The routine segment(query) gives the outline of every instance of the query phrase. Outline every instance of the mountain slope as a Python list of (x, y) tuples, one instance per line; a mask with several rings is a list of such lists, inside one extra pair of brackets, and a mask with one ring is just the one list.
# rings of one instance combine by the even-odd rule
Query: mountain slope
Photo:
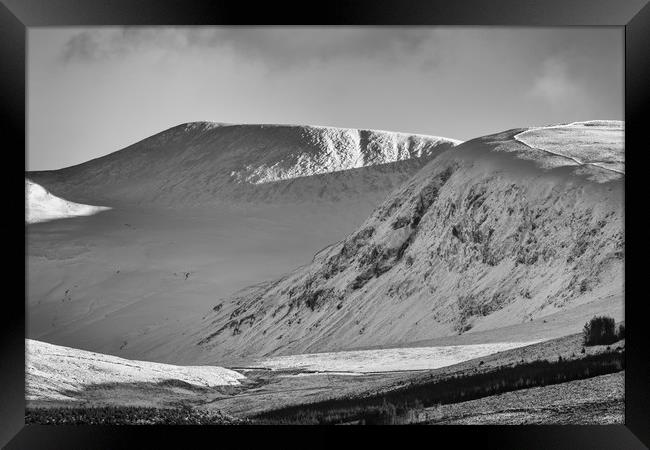
[[(57, 195), (73, 201), (100, 201), (110, 205), (122, 203), (146, 205), (152, 204), (177, 207), (239, 202), (265, 203), (269, 201), (290, 202), (314, 201), (314, 192), (317, 199), (336, 201), (343, 197), (354, 197), (361, 192), (375, 192), (378, 185), (386, 184), (386, 175), (394, 172), (388, 180), (402, 182), (399, 173), (412, 173), (437, 154), (456, 145), (459, 141), (436, 137), (380, 131), (308, 126), (270, 125), (231, 125), (197, 122), (177, 126), (134, 144), (124, 149), (79, 165), (53, 171), (29, 172), (28, 177)], [(408, 160), (412, 163), (381, 168), (380, 166)], [(330, 178), (322, 174), (336, 174)]]
[[(55, 171), (27, 173), (28, 178), (66, 200), (113, 207), (109, 211), (93, 216), (31, 224), (27, 229), (28, 337), (71, 347), (131, 358), (174, 363), (189, 360), (168, 350), (172, 336), (183, 337), (217, 300), (261, 280), (272, 280), (309, 261), (316, 251), (354, 231), (387, 194), (407, 180), (435, 156), (454, 146), (454, 140), (397, 133), (315, 127), (195, 123), (177, 126), (117, 152), (77, 166)], [(30, 196), (27, 210), (35, 208)]]
[[(54, 406), (61, 404), (68, 406), (86, 403), (99, 406), (98, 398), (103, 403), (122, 405), (158, 406), (162, 404), (181, 389), (197, 390), (219, 386), (228, 386), (239, 385), (244, 376), (235, 371), (215, 366), (177, 366), (144, 361), (135, 361), (26, 339), (26, 399), (30, 406)], [(130, 395), (120, 396), (119, 386)], [(141, 391), (137, 391), (138, 385)]]
[(624, 238), (623, 231), (623, 186), (624, 182), (623, 123), (594, 121), (540, 128), (511, 130), (469, 141), (434, 159), (383, 202), (354, 234), (316, 254), (313, 262), (280, 279), (249, 288), (233, 298), (218, 303), (187, 342), (187, 351), (193, 350), (200, 358), (278, 355), (405, 343), (453, 334), (468, 333), (523, 323), (589, 303), (610, 304), (622, 315)]

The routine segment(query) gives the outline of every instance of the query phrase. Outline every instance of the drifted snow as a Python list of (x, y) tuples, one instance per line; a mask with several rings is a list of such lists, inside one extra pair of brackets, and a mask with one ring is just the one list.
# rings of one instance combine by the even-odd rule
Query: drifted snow
[(27, 401), (50, 400), (72, 400), (85, 390), (100, 387), (107, 384), (153, 383), (169, 380), (176, 380), (202, 387), (209, 387), (229, 385), (239, 385), (244, 376), (232, 370), (214, 366), (179, 366), (142, 361), (135, 361), (98, 353), (54, 345), (26, 338), (26, 397)]
[(421, 347), (331, 352), (304, 354), (265, 358), (255, 361), (254, 365), (275, 370), (282, 369), (298, 369), (316, 371), (327, 373), (369, 373), (418, 370), (430, 370), (448, 366), (476, 358), (511, 349), (533, 344), (539, 341), (517, 342), (431, 347)]
[(26, 188), (26, 223), (35, 223), (58, 219), (92, 215), (111, 208), (100, 206), (95, 206), (76, 203), (68, 201), (53, 195), (41, 186), (29, 180), (25, 180)]

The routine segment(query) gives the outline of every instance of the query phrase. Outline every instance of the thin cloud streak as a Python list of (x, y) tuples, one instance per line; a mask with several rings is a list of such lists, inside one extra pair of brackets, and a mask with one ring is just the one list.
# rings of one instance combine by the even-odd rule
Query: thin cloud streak
[[(260, 59), (271, 66), (290, 66), (311, 61), (327, 62), (336, 59), (370, 59), (395, 60), (412, 55), (425, 42), (434, 38), (435, 32), (429, 29), (334, 27), (312, 29), (301, 27), (266, 28), (232, 27), (201, 27), (175, 28), (127, 27), (119, 29), (102, 29), (81, 31), (70, 38), (65, 44), (60, 56), (64, 63), (84, 63), (128, 58), (150, 51), (160, 51), (172, 53), (200, 50), (229, 50), (244, 57)], [(427, 62), (430, 67), (432, 55), (428, 54)]]

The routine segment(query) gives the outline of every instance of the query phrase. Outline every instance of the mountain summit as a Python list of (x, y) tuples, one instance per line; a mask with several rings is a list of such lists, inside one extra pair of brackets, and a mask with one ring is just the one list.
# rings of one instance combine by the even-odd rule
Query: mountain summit
[(457, 145), (460, 141), (437, 137), (381, 131), (312, 126), (274, 125), (233, 125), (203, 122), (195, 122), (176, 126), (111, 154), (75, 166), (53, 171), (30, 172), (27, 177), (57, 195), (72, 201), (174, 206), (197, 206), (216, 203), (241, 202), (265, 203), (271, 201), (297, 202), (316, 200), (336, 201), (342, 197), (353, 197), (362, 192), (386, 191), (394, 188), (436, 155)]

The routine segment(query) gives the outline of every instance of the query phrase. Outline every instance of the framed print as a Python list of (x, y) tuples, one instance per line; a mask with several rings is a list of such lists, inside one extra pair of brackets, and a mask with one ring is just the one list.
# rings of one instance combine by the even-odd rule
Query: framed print
[[(106, 448), (187, 444), (188, 439), (297, 438), (339, 441), (342, 435), (366, 433), (367, 427), (330, 428), (321, 425), (372, 425), (371, 437), (421, 438), (494, 448), (648, 448), (648, 354), (644, 339), (645, 305), (635, 286), (641, 277), (626, 277), (630, 257), (641, 256), (643, 218), (631, 219), (643, 190), (629, 184), (639, 176), (645, 139), (643, 114), (648, 108), (650, 6), (644, 1), (344, 1), (309, 7), (283, 2), (257, 6), (229, 1), (2, 1), (2, 103), (5, 145), (5, 235), (9, 246), (5, 324), (2, 342), (2, 443), (8, 448)], [(26, 240), (15, 239), (22, 207)]]

